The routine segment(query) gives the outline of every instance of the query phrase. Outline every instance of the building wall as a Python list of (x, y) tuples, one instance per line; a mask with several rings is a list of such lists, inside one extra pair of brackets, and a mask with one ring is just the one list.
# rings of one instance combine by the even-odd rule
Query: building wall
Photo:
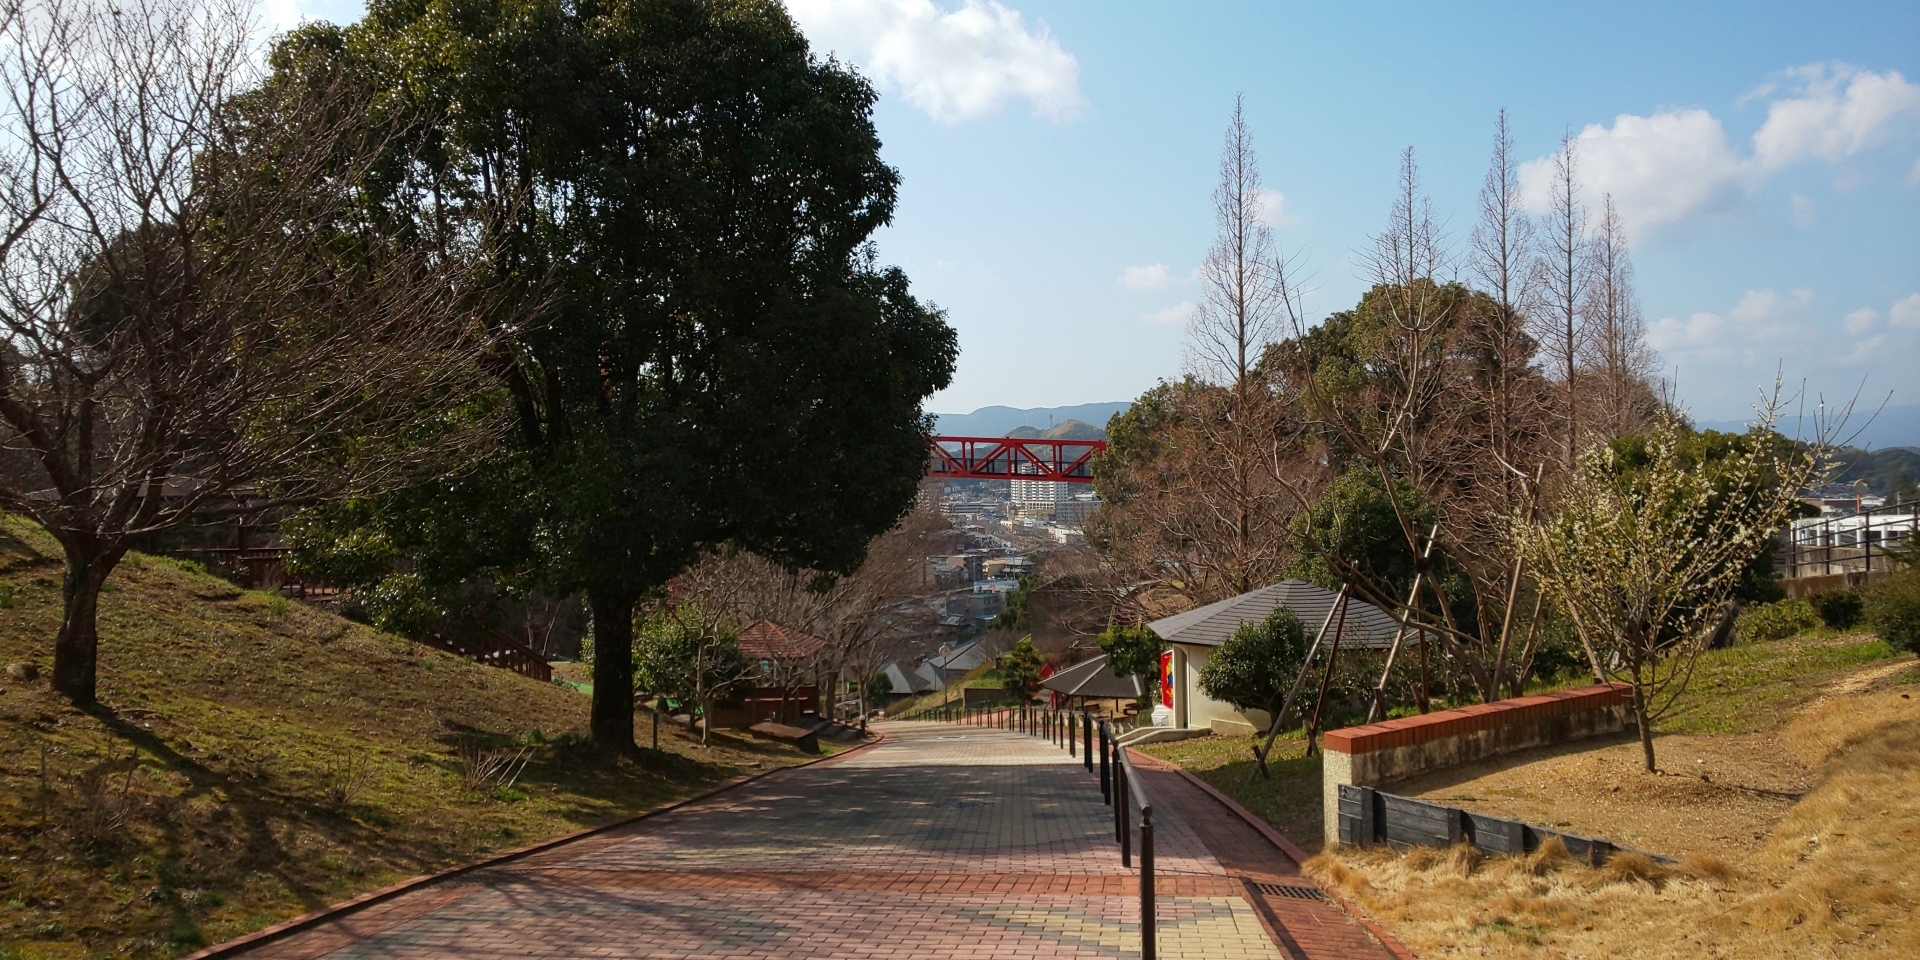
[(1175, 653), (1173, 668), (1176, 678), (1173, 722), (1176, 727), (1194, 729), (1210, 729), (1223, 734), (1249, 734), (1266, 729), (1270, 717), (1263, 710), (1241, 711), (1230, 704), (1209, 698), (1199, 687), (1199, 672), (1209, 661), (1214, 647), (1200, 645), (1172, 644)]
[(1013, 502), (1027, 504), (1044, 504), (1049, 505), (1069, 499), (1071, 484), (1054, 481), (1011, 480), (1010, 485), (1010, 498)]

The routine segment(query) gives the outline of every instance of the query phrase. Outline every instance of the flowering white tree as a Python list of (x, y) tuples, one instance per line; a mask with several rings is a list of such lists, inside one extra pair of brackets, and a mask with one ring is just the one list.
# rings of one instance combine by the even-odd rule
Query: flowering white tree
[(1516, 521), (1516, 536), (1547, 595), (1564, 609), (1577, 629), (1597, 680), (1625, 681), (1633, 686), (1632, 706), (1648, 772), (1656, 770), (1651, 726), (1684, 691), (1698, 656), (1734, 613), (1731, 594), (1742, 573), (1795, 511), (1797, 492), (1820, 477), (1832, 461), (1831, 431), (1823, 428), (1813, 442), (1791, 445), (1770, 432), (1779, 408), (1778, 394), (1763, 406), (1753, 431), (1722, 458), (1689, 456), (1684, 427), (1669, 415), (1657, 420), (1647, 439), (1644, 458), (1628, 458), (1615, 445), (1594, 445), (1581, 458), (1558, 511), (1537, 525)]

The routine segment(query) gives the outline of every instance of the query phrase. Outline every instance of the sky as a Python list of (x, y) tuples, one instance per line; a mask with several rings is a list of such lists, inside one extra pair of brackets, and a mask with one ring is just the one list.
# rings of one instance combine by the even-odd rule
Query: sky
[[(1353, 305), (1365, 287), (1354, 258), (1385, 223), (1401, 154), (1410, 145), (1456, 254), (1465, 250), (1500, 108), (1508, 110), (1529, 195), (1540, 199), (1545, 170), (1565, 133), (1575, 135), (1586, 203), (1611, 195), (1626, 224), (1648, 336), (1679, 399), (1700, 419), (1740, 419), (1779, 373), (1810, 395), (1920, 404), (1920, 3), (1379, 4), (1058, 2), (1033, 0), (789, 0), (789, 9), (818, 52), (832, 52), (875, 82), (883, 155), (904, 177), (895, 221), (875, 237), (882, 260), (905, 268), (918, 295), (945, 309), (963, 348), (953, 385), (928, 404), (943, 413), (994, 404), (1028, 407), (1129, 399), (1184, 370), (1185, 317), (1201, 296), (1195, 272), (1215, 232), (1210, 197), (1233, 98), (1243, 96), (1268, 195), (1267, 221), (1306, 279), (1309, 320)], [(308, 17), (348, 22), (360, 14), (352, 0), (271, 0), (266, 15), (277, 26)]]

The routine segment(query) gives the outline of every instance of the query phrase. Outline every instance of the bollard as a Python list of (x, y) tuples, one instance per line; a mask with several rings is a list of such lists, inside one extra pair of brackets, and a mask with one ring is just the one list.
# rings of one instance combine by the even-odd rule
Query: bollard
[(1082, 720), (1082, 728), (1083, 740), (1081, 753), (1084, 765), (1088, 772), (1093, 771), (1093, 721), (1091, 716), (1083, 713)]
[(1067, 722), (1066, 729), (1067, 748), (1071, 759), (1078, 756), (1077, 751), (1078, 731), (1073, 715), (1070, 713), (1065, 716)]
[(1156, 960), (1156, 932), (1154, 892), (1154, 864), (1152, 808), (1149, 803), (1142, 806), (1140, 832), (1141, 869), (1140, 877), (1142, 960)]
[(1100, 780), (1104, 803), (1111, 805), (1112, 801), (1112, 795), (1109, 765), (1108, 747), (1109, 741), (1109, 727), (1105, 721), (1101, 721), (1098, 725), (1098, 729), (1100, 745), (1099, 770)]

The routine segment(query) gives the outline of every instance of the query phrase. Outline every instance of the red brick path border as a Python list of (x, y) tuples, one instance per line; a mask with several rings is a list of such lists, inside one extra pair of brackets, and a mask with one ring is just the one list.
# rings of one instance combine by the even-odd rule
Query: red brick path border
[[(1130, 755), (1138, 767), (1171, 772), (1206, 794), (1264, 838), (1290, 862), (1293, 868), (1287, 882), (1291, 885), (1311, 885), (1321, 890), (1396, 960), (1419, 960), (1414, 953), (1357, 905), (1298, 873), (1298, 869), (1310, 856), (1264, 820), (1181, 766), (1130, 750)], [(1247, 877), (1244, 897), (1262, 913), (1262, 920), (1276, 940), (1293, 955), (1311, 960), (1326, 960), (1366, 954), (1357, 952), (1351, 938), (1337, 936), (1337, 931), (1327, 931), (1334, 936), (1307, 934), (1296, 937), (1293, 932), (1316, 929), (1322, 921), (1306, 902), (1260, 895), (1252, 877)], [(1183, 808), (1182, 815), (1193, 816)], [(1156, 877), (1156, 886), (1163, 881)]]

